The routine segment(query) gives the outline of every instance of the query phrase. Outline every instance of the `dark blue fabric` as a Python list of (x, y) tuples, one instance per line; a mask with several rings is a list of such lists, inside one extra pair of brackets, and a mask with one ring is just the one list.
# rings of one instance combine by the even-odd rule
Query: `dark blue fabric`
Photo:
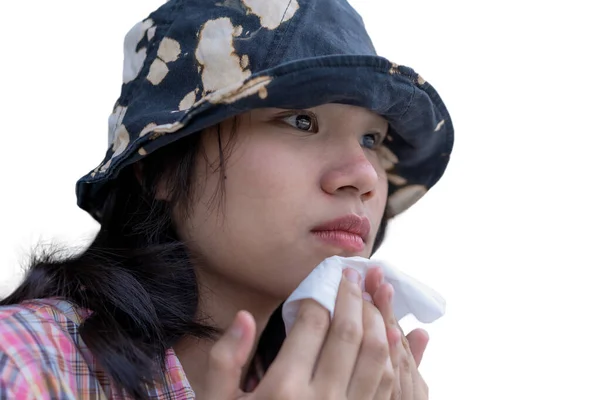
[[(351, 104), (372, 110), (390, 121), (390, 133), (384, 145), (398, 158), (389, 172), (390, 180), (390, 217), (407, 209), (440, 179), (446, 168), (453, 145), (453, 129), (450, 117), (440, 97), (431, 85), (410, 68), (397, 65), (377, 55), (360, 16), (345, 0), (262, 1), (271, 9), (251, 9), (257, 0), (224, 0), (219, 2), (202, 0), (170, 0), (127, 34), (125, 53), (126, 64), (135, 65), (136, 74), (130, 74), (115, 107), (109, 129), (110, 146), (102, 163), (77, 182), (78, 204), (96, 218), (100, 217), (107, 187), (122, 169), (165, 145), (243, 112), (260, 107), (303, 108), (329, 103)], [(207, 51), (196, 57), (199, 44)], [(134, 55), (145, 51), (146, 57)]]

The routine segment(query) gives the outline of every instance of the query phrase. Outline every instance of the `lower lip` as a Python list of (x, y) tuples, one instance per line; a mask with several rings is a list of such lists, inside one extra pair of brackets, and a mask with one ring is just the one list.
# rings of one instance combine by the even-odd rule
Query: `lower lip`
[(347, 251), (355, 252), (359, 252), (363, 251), (365, 247), (365, 243), (359, 235), (354, 234), (344, 231), (313, 231), (312, 233), (323, 242), (330, 245), (340, 248)]

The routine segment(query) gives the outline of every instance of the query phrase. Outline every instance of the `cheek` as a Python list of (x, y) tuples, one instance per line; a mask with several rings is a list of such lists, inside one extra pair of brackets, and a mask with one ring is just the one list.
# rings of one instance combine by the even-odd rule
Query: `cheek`
[(374, 202), (372, 202), (376, 204), (376, 209), (381, 216), (383, 216), (387, 202), (388, 193), (389, 187), (389, 183), (386, 172), (382, 165), (381, 161), (379, 157), (373, 157), (375, 158), (372, 163), (378, 175), (377, 192), (376, 198)]
[(227, 166), (227, 191), (236, 194), (231, 196), (247, 200), (292, 200), (296, 198), (305, 190), (310, 181), (312, 175), (306, 167), (307, 163), (298, 154), (287, 147), (276, 143), (258, 142), (247, 146), (241, 150), (239, 156), (232, 159)]
[[(252, 140), (241, 141), (228, 158), (225, 168), (225, 180), (223, 186), (219, 187), (221, 177), (219, 173), (212, 173), (206, 181), (207, 186), (196, 206), (194, 213), (194, 236), (209, 244), (211, 248), (217, 248), (221, 242), (237, 243), (235, 250), (228, 250), (229, 256), (236, 257), (241, 254), (246, 258), (254, 258), (256, 251), (275, 250), (291, 246), (297, 239), (297, 232), (289, 227), (294, 226), (302, 226), (306, 211), (306, 198), (312, 195), (314, 185), (311, 184), (311, 173), (306, 170), (306, 162), (298, 152), (292, 152), (284, 145), (252, 138)], [(205, 184), (205, 179), (201, 178), (200, 183)], [(221, 197), (220, 188), (225, 191)], [(211, 201), (213, 206), (206, 207)]]
[(378, 229), (385, 212), (385, 208), (387, 203), (388, 185), (388, 181), (384, 172), (380, 177), (378, 181), (376, 193), (375, 197), (368, 202), (368, 207), (371, 218), (372, 221), (376, 221), (377, 225), (377, 229), (374, 230), (374, 235)]
[(377, 197), (381, 208), (382, 213), (383, 212), (387, 201), (389, 186), (389, 182), (385, 173), (383, 173), (382, 175), (381, 173), (378, 183), (378, 190), (381, 195)]
[[(207, 182), (211, 187), (196, 204), (193, 219), (193, 230), (188, 232), (196, 248), (213, 267), (229, 277), (245, 280), (246, 284), (257, 285), (268, 291), (276, 288), (285, 292), (296, 286), (307, 272), (298, 265), (313, 265), (314, 261), (305, 254), (301, 238), (305, 230), (306, 214), (310, 212), (306, 199), (315, 194), (314, 172), (308, 171), (305, 156), (298, 151), (290, 152), (285, 146), (271, 143), (241, 143), (241, 147), (233, 152), (226, 165), (226, 179), (223, 187), (225, 191), (221, 208), (215, 203), (211, 210), (204, 206), (211, 198), (220, 179), (219, 173), (211, 175)], [(281, 270), (291, 271), (284, 277), (280, 275)], [(218, 195), (214, 201), (220, 201)]]
[(306, 200), (315, 197), (319, 186), (315, 184), (315, 166), (308, 165), (305, 155), (297, 149), (271, 140), (270, 143), (256, 141), (253, 146), (249, 145), (227, 165), (226, 196), (226, 217), (229, 234), (234, 235), (239, 244), (239, 249), (258, 257), (257, 252), (269, 251), (283, 254), (293, 251), (308, 219), (307, 215), (312, 209)]

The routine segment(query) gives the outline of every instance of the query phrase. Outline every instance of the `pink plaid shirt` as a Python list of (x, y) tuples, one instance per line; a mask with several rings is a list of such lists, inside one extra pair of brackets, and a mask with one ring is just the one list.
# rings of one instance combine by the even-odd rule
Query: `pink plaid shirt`
[[(38, 400), (71, 399), (87, 400), (92, 399), (128, 399), (118, 392), (78, 334), (78, 327), (89, 313), (66, 301), (55, 299), (32, 300), (18, 305), (0, 307), (0, 399)], [(174, 352), (169, 349), (166, 360), (166, 378), (152, 387), (148, 387), (148, 394), (151, 399), (194, 399), (195, 395), (186, 378), (182, 367)]]

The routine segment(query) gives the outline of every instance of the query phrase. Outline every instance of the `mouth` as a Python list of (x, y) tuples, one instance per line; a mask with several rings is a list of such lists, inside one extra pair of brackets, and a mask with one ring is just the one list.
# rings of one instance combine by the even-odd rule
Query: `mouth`
[(352, 252), (360, 252), (365, 249), (370, 230), (370, 223), (368, 218), (359, 216), (354, 214), (350, 214), (327, 222), (312, 229), (311, 233), (323, 243)]

